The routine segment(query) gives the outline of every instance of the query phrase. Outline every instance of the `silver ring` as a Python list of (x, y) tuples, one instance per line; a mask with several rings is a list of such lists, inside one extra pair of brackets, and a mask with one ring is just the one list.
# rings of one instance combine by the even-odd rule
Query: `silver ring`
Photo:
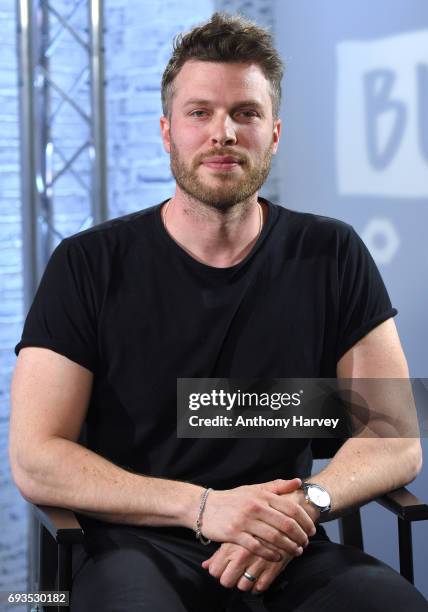
[(244, 577), (250, 581), (250, 582), (254, 583), (257, 579), (256, 577), (252, 576), (249, 572), (245, 571), (243, 575), (243, 577)]

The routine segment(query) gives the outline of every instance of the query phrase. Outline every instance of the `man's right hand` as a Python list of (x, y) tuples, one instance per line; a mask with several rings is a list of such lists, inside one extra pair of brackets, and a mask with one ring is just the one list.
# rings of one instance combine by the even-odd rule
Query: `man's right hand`
[(292, 497), (285, 494), (295, 492), (300, 486), (301, 480), (297, 478), (290, 480), (280, 479), (260, 484), (240, 486), (229, 490), (214, 490), (209, 493), (202, 518), (202, 536), (218, 542), (229, 542), (239, 544), (255, 554), (269, 561), (277, 561), (284, 551), (294, 557), (301, 554), (308, 541), (308, 536), (313, 535), (316, 530), (313, 521), (305, 511)]

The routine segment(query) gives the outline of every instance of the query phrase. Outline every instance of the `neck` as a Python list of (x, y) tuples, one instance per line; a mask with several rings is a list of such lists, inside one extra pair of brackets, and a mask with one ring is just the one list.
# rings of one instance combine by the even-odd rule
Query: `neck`
[(203, 203), (176, 193), (174, 197), (164, 205), (161, 212), (166, 230), (175, 241), (195, 259), (207, 265), (221, 268), (235, 265), (245, 258), (256, 242), (261, 232), (264, 217), (267, 211), (263, 205), (258, 203), (257, 194), (248, 200), (237, 204), (227, 210), (220, 210)]

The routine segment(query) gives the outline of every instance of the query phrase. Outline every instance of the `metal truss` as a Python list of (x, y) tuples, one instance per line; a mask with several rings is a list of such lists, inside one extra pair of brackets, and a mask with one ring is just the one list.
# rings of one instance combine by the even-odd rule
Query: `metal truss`
[[(17, 0), (21, 151), (21, 179), (23, 238), (24, 305), (27, 312), (49, 257), (57, 242), (66, 236), (107, 219), (106, 158), (106, 139), (104, 85), (103, 0)], [(71, 212), (64, 214), (65, 193), (72, 200)]]
[[(22, 226), (24, 311), (28, 311), (49, 257), (56, 244), (65, 236), (106, 220), (107, 216), (105, 105), (104, 92), (103, 0), (17, 0), (17, 9), (19, 74)], [(30, 514), (28, 537), (28, 591), (39, 590), (38, 560), (41, 553), (39, 535), (34, 519)]]

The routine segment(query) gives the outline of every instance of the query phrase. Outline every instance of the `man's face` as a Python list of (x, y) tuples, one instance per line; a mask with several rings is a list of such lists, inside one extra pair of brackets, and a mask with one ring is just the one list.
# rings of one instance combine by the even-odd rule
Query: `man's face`
[(161, 128), (164, 145), (171, 158), (171, 169), (179, 189), (200, 201), (219, 209), (226, 209), (248, 198), (257, 192), (266, 179), (269, 172), (272, 154), (277, 151), (280, 129), (280, 120), (273, 121), (269, 84), (260, 67), (256, 64), (208, 62), (191, 60), (185, 63), (174, 81), (175, 90), (170, 119), (161, 117)]

